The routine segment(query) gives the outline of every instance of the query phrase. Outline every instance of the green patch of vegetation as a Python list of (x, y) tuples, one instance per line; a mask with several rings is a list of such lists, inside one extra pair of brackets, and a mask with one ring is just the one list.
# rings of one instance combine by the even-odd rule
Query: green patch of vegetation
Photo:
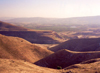
[(62, 67), (61, 66), (57, 66), (57, 69), (62, 69)]

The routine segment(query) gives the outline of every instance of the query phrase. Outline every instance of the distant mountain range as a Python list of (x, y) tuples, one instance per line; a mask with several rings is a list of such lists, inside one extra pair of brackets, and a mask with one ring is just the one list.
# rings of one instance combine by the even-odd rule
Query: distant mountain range
[(86, 17), (79, 17), (65, 18), (45, 18), (39, 17), (25, 18), (16, 18), (5, 20), (3, 21), (10, 22), (23, 23), (33, 23), (46, 24), (100, 24), (100, 16), (88, 16)]

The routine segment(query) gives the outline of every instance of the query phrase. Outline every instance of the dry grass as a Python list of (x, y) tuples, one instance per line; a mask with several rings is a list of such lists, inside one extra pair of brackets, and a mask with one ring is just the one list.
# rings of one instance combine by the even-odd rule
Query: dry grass
[(46, 49), (44, 49), (33, 44), (21, 38), (15, 37), (10, 37), (2, 35), (0, 35), (0, 58), (14, 59), (18, 59), (21, 60), (19, 59), (23, 60), (33, 63), (36, 61), (37, 61), (53, 53), (53, 52), (50, 51)]
[(30, 63), (20, 60), (4, 59), (0, 59), (0, 73), (61, 73), (57, 70), (46, 68), (40, 67)]
[(71, 51), (66, 49), (62, 49), (64, 50), (61, 50), (52, 54), (51, 55), (44, 58), (34, 63), (35, 64), (40, 66), (52, 68), (57, 69), (57, 66), (61, 66), (63, 68), (67, 67), (74, 64), (80, 63), (87, 60), (98, 58), (100, 58), (100, 51), (96, 51), (84, 52), (79, 52)]

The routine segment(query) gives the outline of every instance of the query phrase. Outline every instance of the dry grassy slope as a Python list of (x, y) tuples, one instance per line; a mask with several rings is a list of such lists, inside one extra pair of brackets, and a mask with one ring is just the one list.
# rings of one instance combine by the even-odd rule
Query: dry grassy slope
[(12, 24), (0, 21), (0, 31), (28, 31), (29, 29), (22, 27), (16, 26)]
[(7, 36), (11, 36), (20, 37), (25, 39), (33, 43), (46, 44), (51, 44), (63, 42), (62, 38), (55, 32), (53, 31), (47, 30), (49, 31), (45, 30), (41, 30), (43, 31), (37, 30), (33, 30), (22, 27), (16, 26), (8, 23), (2, 22), (0, 20), (0, 34), (6, 35)]
[(84, 62), (79, 64), (75, 64), (65, 68), (62, 70), (56, 70), (43, 67), (40, 67), (35, 65), (28, 62), (22, 61), (24, 60), (20, 60), (6, 59), (0, 59), (0, 73), (100, 73), (100, 58), (96, 59), (95, 59)]
[(95, 59), (89, 60), (79, 64), (72, 65), (68, 67), (64, 68), (63, 72), (66, 73), (70, 72), (73, 73), (100, 73), (100, 58)]
[[(57, 44), (61, 42), (60, 40), (62, 40), (51, 33), (49, 32), (42, 32), (44, 33), (40, 32), (39, 33), (36, 31), (0, 31), (0, 35), (1, 34), (8, 36), (20, 37), (25, 39), (31, 42), (32, 43), (45, 44)], [(53, 35), (52, 36), (52, 37), (49, 36)], [(47, 34), (49, 35), (46, 35)]]
[(0, 73), (61, 73), (57, 70), (46, 68), (40, 67), (30, 63), (20, 60), (4, 59), (0, 59)]
[(29, 62), (34, 63), (34, 62), (43, 58), (53, 53), (53, 52), (50, 51), (46, 49), (44, 49), (33, 44), (32, 44), (29, 42), (21, 38), (15, 37), (11, 37), (5, 36), (0, 34), (0, 58), (14, 59), (18, 59), (25, 60)]
[(51, 55), (44, 58), (34, 63), (34, 64), (45, 67), (53, 68), (57, 68), (57, 66), (61, 66), (63, 68), (67, 67), (71, 65), (75, 64), (88, 60), (96, 58), (100, 58), (100, 51), (96, 51), (86, 52), (78, 52), (70, 51), (66, 49), (62, 49), (64, 50), (61, 50), (52, 54)]
[(73, 51), (100, 51), (100, 38), (89, 38), (87, 39), (75, 39), (69, 40), (65, 42), (61, 43), (61, 44), (51, 48), (49, 49), (55, 52), (62, 49), (67, 49)]

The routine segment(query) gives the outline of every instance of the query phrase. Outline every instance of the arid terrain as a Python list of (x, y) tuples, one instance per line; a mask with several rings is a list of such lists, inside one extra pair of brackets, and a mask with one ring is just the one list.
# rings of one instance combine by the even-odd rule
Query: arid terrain
[(35, 30), (33, 29), (38, 30), (51, 30), (57, 32), (58, 35), (59, 33), (60, 37), (62, 37), (64, 40), (69, 39), (84, 38), (100, 38), (100, 23), (99, 19), (100, 21), (100, 16), (89, 16), (85, 17), (81, 17), (65, 18), (44, 18), (40, 17), (26, 18), (14, 18), (6, 20), (2, 20), (9, 23), (13, 23), (15, 25), (24, 27), (29, 28)]
[(56, 46), (50, 48), (49, 50), (56, 52), (59, 50), (63, 49), (67, 49), (73, 51), (82, 51), (80, 52), (87, 51), (100, 51), (100, 38), (84, 38), (80, 39), (72, 39), (64, 42)]
[(25, 40), (21, 38), (17, 37), (5, 36), (0, 34), (0, 58), (9, 59), (16, 59), (23, 60), (33, 63), (36, 61), (37, 61), (53, 53), (52, 51), (45, 49), (40, 47)]
[(66, 49), (62, 49), (64, 50), (61, 50), (57, 52), (54, 52), (56, 53), (49, 55), (51, 56), (47, 56), (47, 57), (40, 60), (34, 63), (35, 64), (40, 66), (52, 68), (57, 69), (57, 66), (61, 66), (63, 68), (67, 67), (71, 65), (80, 63), (87, 60), (98, 58), (100, 58), (100, 51), (95, 51), (97, 52), (93, 51), (95, 52), (80, 52), (70, 51)]
[[(99, 15), (97, 18), (97, 16), (95, 17), (88, 17), (72, 18), (66, 19), (68, 18), (63, 19), (49, 18), (33, 18), (27, 19), (29, 18), (23, 18), (25, 19), (19, 18), (13, 19), (0, 21), (0, 73), (100, 73), (100, 29), (99, 20), (94, 20), (95, 18), (99, 19)], [(92, 21), (92, 22), (89, 21), (93, 20)], [(69, 22), (70, 20), (70, 24)], [(95, 27), (94, 25), (95, 23)]]
[(62, 73), (58, 70), (52, 69), (40, 67), (35, 65), (28, 62), (22, 61), (24, 60), (20, 60), (6, 59), (0, 59), (0, 73)]
[(7, 36), (11, 36), (20, 37), (25, 39), (31, 42), (32, 43), (45, 44), (57, 44), (62, 42), (65, 40), (62, 40), (60, 36), (55, 32), (50, 30), (51, 31), (47, 30), (48, 31), (44, 30), (40, 31), (41, 30), (34, 30), (21, 27), (15, 26), (15, 25), (3, 22), (0, 22), (0, 34), (7, 35)]

